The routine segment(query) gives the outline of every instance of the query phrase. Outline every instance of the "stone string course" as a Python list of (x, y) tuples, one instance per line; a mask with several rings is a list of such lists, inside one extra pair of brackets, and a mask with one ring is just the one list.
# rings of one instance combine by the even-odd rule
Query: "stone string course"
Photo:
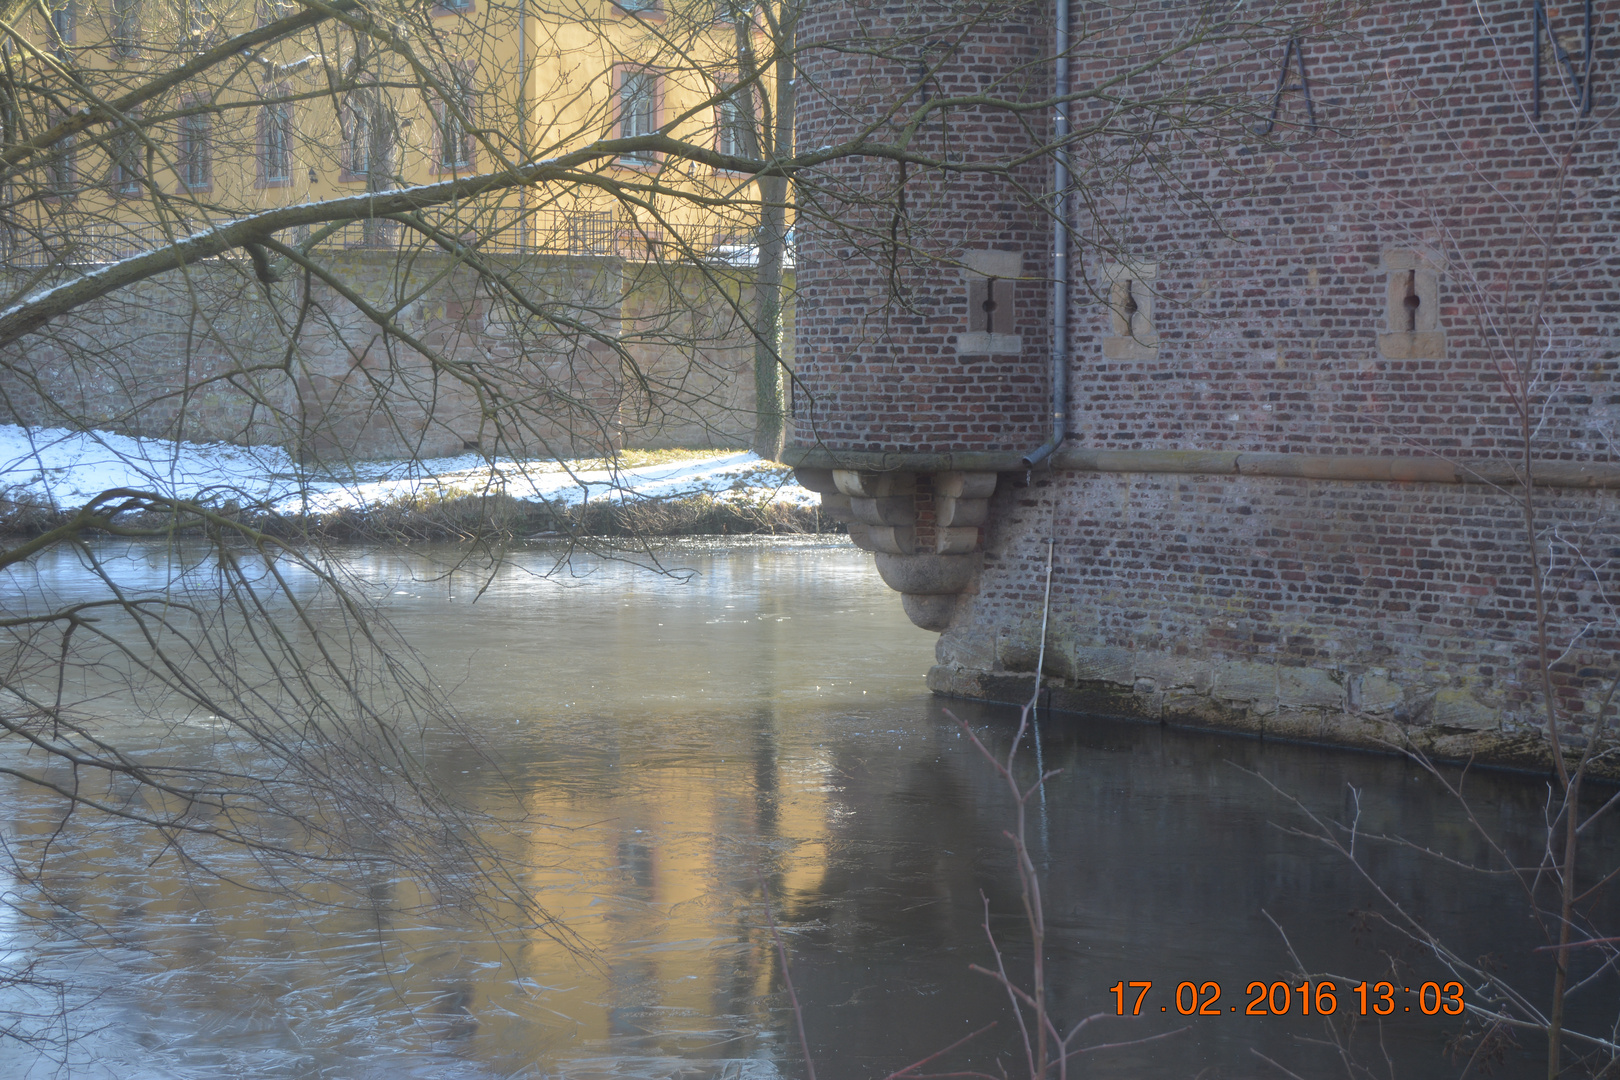
[[(1139, 99), (1174, 88), (1192, 66), (1223, 73), (1210, 89), (1257, 111), (1211, 132), (1163, 125), (1150, 146), (1092, 137), (1075, 156), (1090, 208), (1077, 221), (1079, 285), (1072, 308), (1072, 451), (1174, 451), (1424, 457), (1501, 469), (1524, 451), (1515, 372), (1528, 364), (1533, 457), (1570, 468), (1618, 465), (1617, 328), (1620, 311), (1620, 143), (1613, 115), (1620, 30), (1598, 19), (1593, 116), (1581, 120), (1548, 64), (1543, 122), (1530, 120), (1529, 4), (1492, 0), (1476, 5), (1366, 4), (1329, 26), (1311, 24), (1323, 8), (1279, 4), (1279, 19), (1297, 18), (1319, 125), (1311, 129), (1301, 93), (1284, 94), (1273, 134), (1260, 138), (1285, 38), (1216, 43), (1130, 83)], [(1047, 668), (1058, 705), (1360, 744), (1407, 744), (1535, 762), (1542, 709), (1528, 540), (1517, 493), (1484, 485), (1061, 471), (1002, 474), (982, 536), (983, 570), (942, 633), (930, 684), (940, 692), (1014, 700), (1029, 694), (1048, 538), (1057, 541)], [(861, 252), (811, 221), (802, 226), (798, 447), (889, 454), (1032, 450), (1044, 437), (1046, 288), (1034, 281), (1019, 309), (1029, 327), (1022, 357), (953, 357), (952, 341), (965, 330), (964, 290), (944, 265), (910, 272), (902, 305), (877, 270), (876, 243)], [(1620, 651), (1617, 493), (1562, 489), (1537, 492), (1536, 546), (1545, 562), (1555, 696), (1572, 741), (1591, 735)], [(1002, 185), (941, 177), (912, 181), (940, 231), (912, 237), (913, 248), (1019, 247), (1033, 277), (1050, 273), (1041, 215)], [(1076, 88), (1105, 79), (1190, 32), (1191, 5), (1079, 11)], [(1155, 348), (1104, 350), (1117, 325), (1104, 300), (1120, 263), (1153, 264)], [(928, 20), (917, 3), (855, 7), (814, 3), (809, 25), (828, 41), (861, 20), (879, 34)], [(1014, 53), (982, 51), (970, 39), (952, 77), (1011, 78), (1026, 94), (1045, 92), (1030, 70), (1009, 77)], [(895, 92), (905, 65), (840, 60), (827, 85)], [(1390, 332), (1408, 288), (1393, 273), (1436, 273), (1436, 301), (1411, 333)], [(995, 145), (988, 120), (952, 116), (963, 154), (1017, 152), (1030, 138)], [(1036, 8), (1010, 7), (982, 31), (992, 39), (1022, 11), (1037, 42), (1019, 41), (1017, 58), (1050, 46)], [(833, 142), (850, 118), (811, 106), (803, 118), (808, 139)], [(1579, 4), (1558, 13), (1560, 33), (1579, 43)], [(1076, 128), (1099, 114), (1081, 102)]]

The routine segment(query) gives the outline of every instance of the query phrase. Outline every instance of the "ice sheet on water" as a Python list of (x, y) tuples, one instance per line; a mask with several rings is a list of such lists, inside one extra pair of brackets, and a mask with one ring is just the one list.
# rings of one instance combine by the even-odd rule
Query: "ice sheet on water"
[(558, 1070), (558, 1080), (780, 1080), (781, 1072), (773, 1060), (756, 1058), (698, 1059), (657, 1056), (614, 1055), (610, 1057), (584, 1058), (563, 1063)]

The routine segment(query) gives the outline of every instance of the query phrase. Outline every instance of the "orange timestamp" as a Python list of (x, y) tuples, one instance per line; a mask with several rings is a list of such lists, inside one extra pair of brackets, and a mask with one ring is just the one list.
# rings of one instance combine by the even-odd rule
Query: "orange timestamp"
[[(1340, 1011), (1340, 988), (1333, 981), (1305, 981), (1298, 985), (1283, 981), (1264, 982), (1259, 980), (1248, 983), (1239, 1004), (1222, 1004), (1223, 987), (1216, 981), (1183, 981), (1176, 985), (1173, 1001), (1175, 1012), (1185, 1016), (1218, 1016), (1240, 1014), (1252, 1016), (1332, 1015)], [(1382, 981), (1369, 984), (1365, 981), (1344, 988), (1345, 1008), (1362, 1016), (1391, 1016), (1399, 1013), (1456, 1016), (1465, 1012), (1464, 989), (1462, 982), (1422, 982), (1415, 988)], [(1152, 981), (1121, 981), (1108, 989), (1116, 998), (1116, 1015), (1141, 1015), (1154, 985)], [(1160, 1004), (1157, 1011), (1170, 1012), (1172, 1004)]]

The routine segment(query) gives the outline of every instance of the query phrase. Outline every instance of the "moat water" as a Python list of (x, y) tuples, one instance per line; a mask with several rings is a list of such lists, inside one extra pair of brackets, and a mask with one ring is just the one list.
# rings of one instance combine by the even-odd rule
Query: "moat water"
[[(672, 543), (660, 555), (676, 576), (586, 556), (554, 575), (555, 551), (519, 551), (489, 580), (445, 551), (352, 557), (483, 741), (484, 753), (446, 746), (432, 768), (438, 783), (471, 803), (516, 803), (542, 824), (506, 852), (591, 955), (446, 907), (424, 913), (395, 910), (405, 884), (378, 880), (370, 909), (297, 905), (274, 893), (247, 857), (188, 872), (135, 827), (60, 816), (49, 799), (7, 780), (0, 809), (7, 844), (52, 843), (39, 879), (10, 881), (0, 913), (0, 960), (60, 989), (1, 991), (0, 1002), (41, 1031), (64, 1005), (71, 1042), (40, 1048), (0, 1041), (0, 1074), (21, 1077), (530, 1078), (801, 1077), (805, 1072), (760, 890), (769, 889), (819, 1078), (882, 1078), (994, 1022), (996, 1026), (922, 1071), (1027, 1075), (1005, 993), (969, 965), (994, 966), (984, 912), (1015, 980), (1027, 979), (1030, 935), (1007, 838), (1013, 803), (951, 714), (1004, 754), (1017, 710), (933, 699), (922, 687), (936, 636), (912, 627), (863, 554), (836, 540)], [(1067, 1024), (1101, 1012), (1076, 1045), (1096, 1048), (1073, 1061), (1070, 1075), (1104, 1077), (1264, 1077), (1344, 1075), (1337, 1039), (1381, 1075), (1455, 1075), (1454, 1043), (1466, 1025), (1420, 989), (1453, 976), (1379, 921), (1397, 902), (1466, 959), (1487, 956), (1534, 1000), (1545, 1001), (1551, 971), (1517, 885), (1455, 865), (1489, 857), (1460, 804), (1404, 760), (1061, 715), (1043, 721), (1042, 761), (1060, 772), (1030, 806), (1029, 839), (1044, 882), (1052, 1011)], [(1534, 852), (1548, 788), (1534, 777), (1474, 774), (1466, 790), (1479, 816)], [(1251, 983), (1296, 985), (1334, 981), (1336, 1016), (1302, 1015), (1295, 991), (1287, 1015), (1247, 1016)], [(12, 608), (39, 588), (67, 595), (90, 586), (75, 558), (63, 554), (10, 581)], [(1287, 795), (1332, 821), (1359, 820), (1358, 863), (1299, 833), (1311, 824)], [(1576, 1024), (1613, 1025), (1617, 984), (1599, 980), (1574, 1005)], [(1397, 987), (1389, 1019), (1354, 1017), (1360, 981)], [(123, 565), (122, 580), (161, 580), (166, 553), (140, 550)], [(1150, 982), (1139, 1017), (1116, 1018), (1115, 984)], [(1529, 1075), (1544, 1050), (1525, 1035), (1498, 1074)], [(1592, 849), (1593, 866), (1620, 862), (1612, 820)], [(129, 739), (158, 740), (161, 727), (131, 722)]]

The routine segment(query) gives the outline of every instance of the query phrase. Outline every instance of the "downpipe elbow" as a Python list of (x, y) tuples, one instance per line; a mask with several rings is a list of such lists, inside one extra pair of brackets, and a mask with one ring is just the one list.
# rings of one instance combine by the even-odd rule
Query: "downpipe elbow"
[(1049, 459), (1062, 445), (1068, 438), (1070, 433), (1060, 425), (1054, 432), (1052, 437), (1038, 447), (1026, 454), (1020, 460), (1022, 465), (1027, 469), (1032, 468)]

